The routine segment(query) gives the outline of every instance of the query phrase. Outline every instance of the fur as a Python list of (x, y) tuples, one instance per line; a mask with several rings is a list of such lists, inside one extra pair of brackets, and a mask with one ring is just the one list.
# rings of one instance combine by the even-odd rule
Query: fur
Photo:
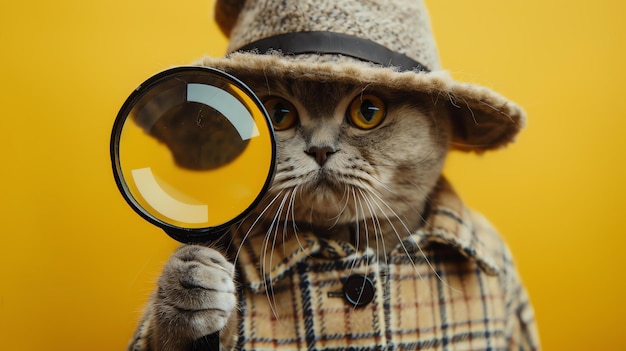
[[(305, 232), (329, 239), (352, 242), (359, 249), (376, 248), (380, 260), (405, 237), (423, 225), (430, 196), (441, 176), (441, 172), (451, 140), (452, 127), (446, 109), (435, 105), (431, 96), (424, 94), (417, 95), (374, 85), (338, 84), (286, 79), (269, 83), (263, 77), (247, 76), (242, 78), (264, 102), (275, 96), (289, 101), (297, 110), (298, 120), (292, 128), (277, 132), (277, 166), (275, 179), (267, 195), (252, 215), (242, 222), (236, 233), (245, 233), (237, 241), (244, 242), (249, 235), (265, 235), (265, 253), (271, 263), (273, 243), (287, 235), (298, 235)], [(156, 290), (149, 301), (141, 324), (129, 349), (136, 350), (186, 350), (196, 338), (220, 330), (223, 346), (233, 345), (236, 335), (236, 256), (237, 248), (222, 249), (197, 246), (181, 246), (165, 265)], [(387, 114), (381, 124), (370, 130), (363, 130), (350, 123), (347, 110), (351, 102), (369, 94), (379, 97), (385, 104)], [(332, 150), (323, 164), (311, 153), (310, 149), (324, 147)]]

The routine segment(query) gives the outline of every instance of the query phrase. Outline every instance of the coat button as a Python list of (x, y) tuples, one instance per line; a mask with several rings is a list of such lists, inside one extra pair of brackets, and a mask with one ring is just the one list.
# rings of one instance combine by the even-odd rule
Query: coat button
[(351, 304), (356, 307), (361, 307), (367, 305), (373, 300), (375, 292), (375, 288), (374, 284), (370, 278), (364, 275), (358, 274), (354, 274), (347, 278), (343, 285), (343, 294), (345, 299)]

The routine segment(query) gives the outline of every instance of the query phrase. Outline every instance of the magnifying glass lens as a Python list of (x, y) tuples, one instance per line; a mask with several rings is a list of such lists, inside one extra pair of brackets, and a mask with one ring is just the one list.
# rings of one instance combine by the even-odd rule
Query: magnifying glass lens
[(269, 185), (273, 173), (275, 150), (272, 128), (262, 104), (243, 83), (222, 72), (204, 67), (184, 67), (163, 72), (149, 79), (132, 94), (122, 108), (115, 123), (111, 144), (114, 171), (120, 190), (130, 205), (143, 217), (162, 228), (179, 241), (197, 241), (210, 239), (211, 235), (237, 221), (258, 202)]

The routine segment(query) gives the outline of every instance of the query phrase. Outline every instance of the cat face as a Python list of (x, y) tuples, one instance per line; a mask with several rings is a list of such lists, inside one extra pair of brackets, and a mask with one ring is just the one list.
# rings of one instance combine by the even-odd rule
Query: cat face
[(404, 237), (422, 225), (427, 200), (440, 175), (450, 140), (450, 125), (445, 110), (435, 108), (431, 98), (373, 86), (360, 86), (300, 81), (268, 82), (264, 79), (242, 77), (243, 81), (247, 83), (265, 104), (275, 128), (277, 143), (277, 166), (275, 178), (268, 194), (256, 212), (256, 216), (270, 223), (281, 223), (302, 230), (311, 230), (318, 235), (344, 240), (349, 233), (390, 234), (394, 238)]

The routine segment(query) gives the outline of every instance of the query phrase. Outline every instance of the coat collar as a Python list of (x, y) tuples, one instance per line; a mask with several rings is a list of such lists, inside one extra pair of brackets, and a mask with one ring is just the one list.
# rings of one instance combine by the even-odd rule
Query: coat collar
[[(422, 248), (431, 243), (447, 244), (469, 259), (474, 260), (486, 274), (495, 275), (501, 271), (504, 246), (498, 234), (485, 218), (467, 208), (446, 180), (442, 178), (438, 184), (426, 224), (420, 229), (403, 240), (403, 243), (391, 251), (390, 255), (421, 255)], [(233, 233), (233, 247), (238, 249), (234, 256), (248, 286), (254, 291), (261, 292), (278, 281), (300, 262), (312, 257), (323, 259), (375, 261), (377, 257), (371, 247), (359, 252), (352, 244), (344, 242), (319, 238), (307, 232), (284, 236), (279, 230), (275, 240), (267, 240), (264, 235), (245, 235), (245, 233)]]

